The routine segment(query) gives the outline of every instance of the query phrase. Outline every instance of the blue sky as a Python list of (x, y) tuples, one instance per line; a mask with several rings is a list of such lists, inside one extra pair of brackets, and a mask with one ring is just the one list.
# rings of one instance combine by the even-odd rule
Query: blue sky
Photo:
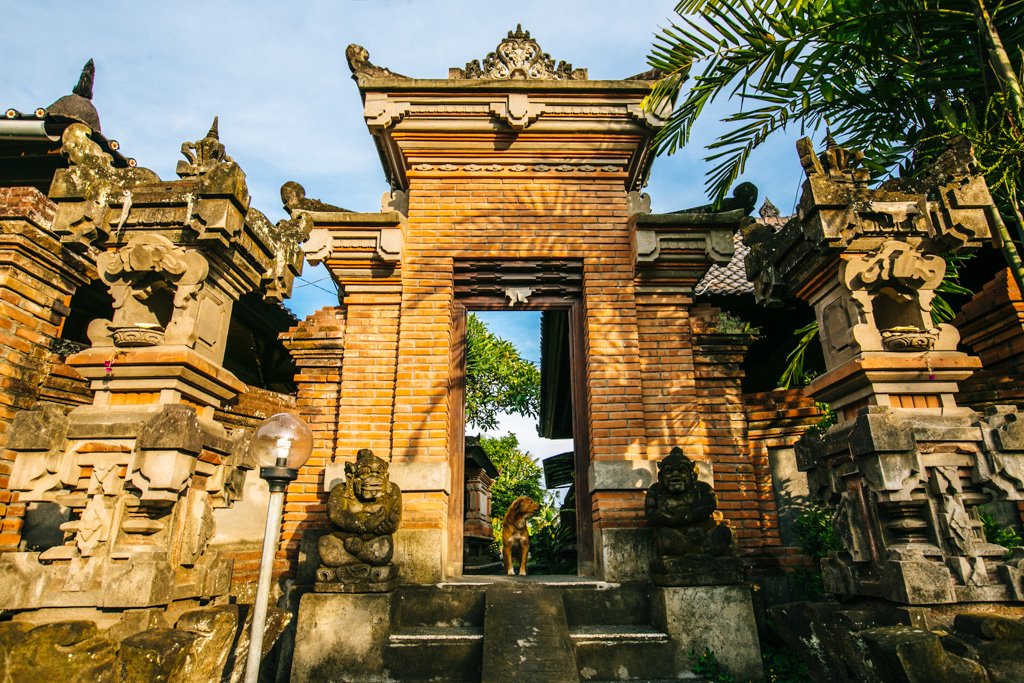
[[(0, 110), (44, 107), (71, 90), (86, 59), (95, 58), (97, 72), (94, 97), (105, 135), (121, 142), (121, 151), (165, 178), (173, 178), (181, 143), (203, 137), (214, 115), (219, 115), (221, 140), (246, 173), (253, 204), (274, 220), (283, 217), (278, 188), (289, 179), (303, 183), (309, 195), (356, 211), (379, 211), (380, 196), (387, 188), (377, 155), (362, 118), (360, 100), (343, 56), (349, 42), (366, 46), (374, 63), (412, 77), (445, 78), (448, 68), (484, 57), (519, 22), (553, 58), (587, 68), (592, 79), (620, 79), (647, 69), (646, 58), (655, 32), (672, 21), (674, 1), (530, 0), (506, 3), (454, 0), (341, 0), (198, 2), (161, 3), (65, 0), (3, 0), (5, 68), (0, 69)], [(715, 120), (729, 105), (714, 107), (688, 149), (656, 161), (648, 191), (654, 211), (669, 211), (705, 203), (703, 147), (721, 128)], [(751, 181), (784, 212), (793, 206), (802, 176), (791, 136), (771, 142), (756, 153), (742, 179)], [(289, 306), (301, 317), (336, 301), (324, 272), (307, 268)], [(528, 321), (499, 331), (513, 341), (539, 342), (539, 325)]]

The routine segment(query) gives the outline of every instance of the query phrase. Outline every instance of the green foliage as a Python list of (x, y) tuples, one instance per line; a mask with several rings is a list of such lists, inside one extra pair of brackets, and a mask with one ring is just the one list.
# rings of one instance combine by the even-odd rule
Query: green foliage
[(689, 659), (691, 663), (691, 670), (695, 673), (711, 683), (735, 683), (735, 676), (724, 671), (714, 652), (706, 647), (703, 653), (699, 654), (695, 651), (691, 650), (689, 654)]
[(946, 270), (943, 279), (936, 289), (936, 294), (932, 302), (931, 316), (934, 324), (950, 322), (956, 314), (951, 304), (945, 295), (970, 296), (974, 293), (960, 283), (960, 267), (967, 261), (974, 257), (974, 253), (956, 254), (949, 253), (942, 255), (946, 262)]
[(528, 453), (522, 451), (516, 435), (511, 433), (501, 437), (481, 437), (480, 445), (499, 471), (499, 475), (492, 484), (492, 516), (498, 519), (497, 526), (500, 534), (501, 521), (512, 502), (520, 496), (527, 496), (544, 506), (548, 503), (548, 495), (541, 483), (543, 472), (541, 466), (532, 459)]
[(762, 662), (764, 673), (764, 682), (769, 683), (809, 683), (811, 679), (806, 666), (791, 650), (770, 643), (762, 642)]
[(544, 506), (530, 521), (530, 559), (543, 566), (543, 573), (550, 574), (574, 573), (576, 568), (576, 549), (573, 541), (574, 531), (561, 525), (558, 511), (550, 506)]
[(815, 406), (822, 414), (820, 419), (815, 424), (808, 428), (807, 432), (822, 436), (837, 422), (838, 418), (837, 414), (833, 411), (827, 402), (815, 402)]
[[(796, 125), (803, 131), (831, 130), (838, 142), (866, 152), (866, 165), (878, 176), (894, 171), (911, 172), (930, 160), (958, 132), (977, 131), (975, 138), (1019, 164), (1021, 142), (1003, 133), (1020, 133), (1013, 123), (1021, 108), (1016, 73), (1021, 73), (1021, 46), (1024, 35), (1024, 4), (971, 0), (684, 0), (675, 7), (681, 19), (658, 34), (648, 62), (666, 74), (649, 96), (645, 105), (652, 110), (683, 97), (655, 141), (659, 152), (672, 153), (687, 142), (706, 106), (721, 96), (737, 98), (737, 110), (724, 119), (729, 129), (708, 146), (707, 160), (714, 164), (706, 182), (715, 201), (722, 199), (741, 172), (752, 151), (775, 133)], [(986, 175), (1017, 181), (995, 154)], [(989, 31), (999, 35), (1006, 51), (1000, 55), (989, 38)], [(1002, 108), (992, 94), (1013, 100)], [(981, 21), (985, 10), (991, 15), (990, 25)], [(690, 88), (683, 95), (683, 84), (692, 76)]]
[(536, 365), (522, 357), (512, 343), (491, 333), (477, 316), (469, 314), (467, 318), (466, 341), (466, 420), (467, 424), (486, 431), (498, 428), (498, 418), (501, 413), (510, 413), (536, 418), (539, 412), (540, 390), (540, 373)]
[(1024, 546), (1024, 540), (1016, 530), (998, 522), (995, 518), (988, 514), (983, 512), (979, 512), (980, 519), (982, 523), (984, 536), (986, 541), (1002, 546), (1008, 549), (1008, 550)]
[(818, 324), (816, 320), (794, 331), (797, 341), (795, 348), (787, 355), (787, 364), (779, 380), (779, 386), (786, 389), (806, 383), (804, 380), (806, 376), (805, 369), (805, 354), (811, 343), (818, 338)]
[(832, 511), (815, 505), (808, 505), (806, 509), (797, 520), (797, 532), (800, 546), (805, 554), (816, 559), (826, 558), (830, 552), (840, 549), (840, 544), (834, 529), (832, 519)]
[(759, 330), (738, 316), (726, 311), (720, 311), (711, 329), (714, 333), (721, 334), (740, 334), (757, 335)]

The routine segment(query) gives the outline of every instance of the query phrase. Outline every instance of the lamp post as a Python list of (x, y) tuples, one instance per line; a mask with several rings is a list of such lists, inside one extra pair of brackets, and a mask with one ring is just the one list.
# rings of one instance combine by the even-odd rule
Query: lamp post
[(267, 418), (258, 426), (250, 446), (260, 466), (260, 477), (267, 480), (270, 492), (263, 546), (251, 628), (245, 683), (256, 683), (258, 679), (275, 549), (278, 543), (286, 486), (298, 476), (298, 469), (308, 460), (312, 447), (312, 434), (305, 422), (291, 414), (281, 413)]

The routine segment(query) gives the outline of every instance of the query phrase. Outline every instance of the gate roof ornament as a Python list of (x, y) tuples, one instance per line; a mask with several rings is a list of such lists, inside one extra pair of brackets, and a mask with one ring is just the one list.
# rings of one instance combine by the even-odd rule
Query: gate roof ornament
[(555, 60), (547, 53), (543, 52), (536, 40), (531, 37), (529, 31), (524, 31), (518, 23), (516, 30), (508, 32), (506, 39), (500, 42), (495, 51), (488, 54), (481, 65), (480, 60), (470, 60), (463, 69), (453, 68), (449, 70), (449, 79), (530, 80), (587, 80), (587, 69), (574, 69), (570, 63), (559, 61), (556, 66)]

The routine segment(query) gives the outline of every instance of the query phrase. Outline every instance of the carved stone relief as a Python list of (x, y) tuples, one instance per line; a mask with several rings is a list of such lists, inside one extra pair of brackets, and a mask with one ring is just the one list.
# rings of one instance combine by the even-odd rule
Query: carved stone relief
[(453, 68), (449, 70), (449, 78), (454, 79), (529, 80), (587, 80), (587, 69), (573, 69), (572, 65), (564, 61), (555, 62), (547, 53), (543, 52), (536, 40), (531, 37), (529, 31), (525, 31), (517, 24), (516, 30), (508, 32), (506, 39), (499, 43), (495, 51), (488, 54), (482, 61), (472, 59), (463, 69)]

